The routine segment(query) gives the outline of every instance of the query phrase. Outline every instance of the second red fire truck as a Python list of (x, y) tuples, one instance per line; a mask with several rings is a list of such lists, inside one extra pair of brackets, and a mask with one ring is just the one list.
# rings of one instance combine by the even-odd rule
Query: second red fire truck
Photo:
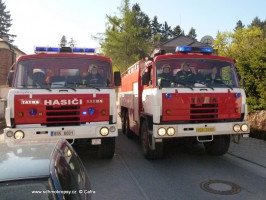
[(5, 140), (19, 139), (62, 138), (78, 141), (86, 141), (94, 145), (98, 145), (98, 156), (102, 158), (109, 158), (113, 157), (115, 149), (115, 139), (118, 135), (117, 122), (117, 113), (115, 97), (115, 85), (120, 85), (120, 73), (115, 74), (117, 78), (114, 80), (111, 61), (108, 57), (99, 56), (94, 54), (94, 49), (85, 48), (51, 47), (36, 47), (35, 51), (36, 55), (30, 55), (22, 56), (18, 59), (9, 75), (9, 85), (12, 87), (9, 92), (5, 115), (7, 127), (4, 131)]
[(162, 51), (149, 60), (141, 60), (130, 67), (122, 74), (122, 81), (121, 90), (119, 96), (122, 127), (124, 133), (129, 137), (133, 134), (140, 136), (143, 153), (147, 159), (155, 159), (163, 156), (164, 142), (168, 140), (187, 137), (194, 138), (199, 142), (203, 142), (206, 152), (212, 155), (224, 155), (229, 149), (231, 135), (248, 136), (250, 129), (249, 124), (246, 120), (247, 112), (246, 96), (244, 90), (240, 87), (233, 61), (228, 58), (212, 55), (212, 48), (208, 47), (198, 47), (178, 46), (174, 54), (166, 54)]

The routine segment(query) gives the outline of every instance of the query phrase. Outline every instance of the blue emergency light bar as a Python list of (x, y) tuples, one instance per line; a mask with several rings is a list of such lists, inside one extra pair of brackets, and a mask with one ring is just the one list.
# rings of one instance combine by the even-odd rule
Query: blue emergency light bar
[[(93, 48), (79, 48), (63, 47), (35, 47), (35, 53), (49, 53), (62, 52), (79, 53), (85, 53), (83, 54), (90, 53), (95, 53), (95, 49)], [(69, 49), (69, 51), (66, 50)]]
[(182, 52), (187, 53), (192, 52), (190, 53), (194, 52), (207, 53), (212, 53), (213, 51), (212, 47), (198, 47), (182, 46), (177, 46), (176, 48), (176, 52)]

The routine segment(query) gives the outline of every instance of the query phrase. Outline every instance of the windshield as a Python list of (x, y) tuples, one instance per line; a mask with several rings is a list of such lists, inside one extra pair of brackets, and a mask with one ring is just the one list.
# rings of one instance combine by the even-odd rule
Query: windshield
[(229, 88), (238, 87), (238, 84), (234, 68), (234, 66), (229, 62), (221, 60), (203, 59), (196, 58), (198, 59), (173, 59), (161, 60), (156, 63), (156, 72), (157, 86), (164, 87), (191, 87), (189, 88), (198, 87), (223, 88)]
[(100, 88), (110, 88), (112, 83), (111, 76), (111, 68), (110, 63), (105, 61), (92, 59), (76, 58), (45, 58), (41, 59), (37, 59), (25, 60), (18, 63), (16, 76), (15, 81), (15, 88), (24, 88), (28, 89), (35, 88), (42, 88), (47, 89), (58, 88), (62, 89), (73, 88), (71, 89), (80, 88), (89, 88), (93, 87)]

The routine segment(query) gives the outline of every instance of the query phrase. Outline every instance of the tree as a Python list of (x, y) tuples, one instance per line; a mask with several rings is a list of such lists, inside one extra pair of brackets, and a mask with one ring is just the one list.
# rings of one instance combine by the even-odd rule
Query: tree
[(0, 38), (4, 38), (2, 37), (7, 36), (8, 38), (8, 42), (11, 43), (15, 40), (12, 39), (17, 36), (15, 35), (9, 34), (10, 27), (12, 26), (11, 22), (12, 22), (11, 16), (9, 11), (6, 11), (6, 7), (5, 3), (0, 0)]
[(63, 35), (60, 41), (59, 47), (60, 46), (61, 47), (65, 47), (67, 44), (67, 40), (65, 35)]
[(263, 21), (261, 20), (257, 17), (255, 17), (252, 22), (249, 26), (250, 27), (254, 26), (259, 27), (261, 28), (265, 36), (266, 36), (266, 19)]
[(243, 21), (239, 20), (236, 25), (236, 26), (234, 30), (241, 29), (245, 27), (242, 22)]
[(188, 36), (195, 39), (197, 35), (196, 32), (196, 31), (192, 26), (191, 28), (187, 36)]
[(142, 12), (138, 4), (135, 4), (130, 10), (129, 0), (123, 0), (123, 3), (119, 10), (121, 14), (121, 17), (113, 16), (107, 16), (108, 22), (107, 27), (105, 31), (105, 38), (102, 40), (101, 45), (104, 54), (112, 59), (114, 65), (117, 70), (123, 71), (127, 69), (130, 65), (143, 58), (150, 53), (151, 47), (151, 31), (149, 19), (147, 15)]
[(177, 36), (181, 35), (182, 34), (182, 30), (180, 26), (178, 25), (175, 27), (174, 28), (172, 32), (174, 37)]
[(218, 34), (214, 43), (214, 48), (218, 48), (219, 55), (229, 57), (237, 61), (236, 64), (237, 70), (241, 78), (241, 79), (245, 81), (245, 89), (247, 96), (247, 102), (251, 111), (265, 109), (266, 107), (266, 94), (265, 90), (266, 86), (266, 72), (266, 39), (264, 34), (260, 27), (254, 26), (250, 27), (235, 30), (235, 32), (223, 32)]
[(165, 42), (170, 39), (173, 38), (173, 34), (171, 29), (171, 25), (170, 27), (166, 21), (165, 21), (162, 27), (161, 35), (162, 34), (161, 42)]
[(161, 25), (158, 21), (157, 15), (156, 17), (155, 15), (151, 23), (152, 34), (154, 35), (159, 34), (161, 33), (162, 23)]
[(71, 37), (70, 41), (68, 43), (70, 47), (75, 47), (76, 45), (76, 41), (73, 41), (75, 40)]
[(250, 27), (253, 26), (261, 27), (262, 25), (262, 23), (260, 19), (256, 16), (253, 20), (251, 24), (250, 23)]

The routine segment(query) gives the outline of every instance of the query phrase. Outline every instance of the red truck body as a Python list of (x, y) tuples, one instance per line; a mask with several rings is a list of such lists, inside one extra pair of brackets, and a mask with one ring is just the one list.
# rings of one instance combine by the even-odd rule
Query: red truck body
[[(163, 156), (163, 145), (165, 140), (188, 137), (195, 138), (200, 142), (204, 142), (206, 150), (209, 154), (220, 155), (226, 153), (229, 147), (230, 141), (230, 135), (243, 135), (248, 136), (249, 130), (249, 125), (246, 121), (247, 109), (245, 92), (239, 86), (237, 77), (233, 61), (228, 58), (216, 56), (210, 53), (192, 52), (179, 52), (172, 54), (157, 55), (151, 60), (143, 60), (139, 61), (127, 69), (122, 75), (122, 81), (119, 101), (123, 132), (129, 137), (135, 134), (141, 137), (143, 153), (149, 159), (157, 158)], [(188, 74), (192, 75), (195, 80), (190, 80), (185, 84), (178, 76), (184, 64), (189, 64), (189, 69)], [(218, 82), (208, 82), (214, 64), (216, 66), (218, 73), (222, 80)], [(166, 65), (171, 70), (166, 79), (163, 70)]]
[[(16, 62), (10, 76), (10, 84), (11, 88), (8, 95), (6, 111), (5, 115), (6, 119), (7, 127), (4, 131), (6, 140), (21, 139), (44, 139), (54, 137), (63, 138), (75, 141), (88, 142), (99, 147), (98, 153), (99, 157), (112, 158), (115, 148), (115, 139), (118, 135), (117, 122), (117, 113), (115, 97), (115, 81), (113, 75), (111, 60), (106, 57), (95, 55), (87, 54), (85, 49), (69, 48), (70, 52), (60, 52), (62, 48), (42, 48), (35, 48), (39, 50), (38, 54), (22, 56)], [(97, 75), (93, 74), (92, 69), (96, 69)], [(77, 53), (73, 53), (75, 50), (82, 51)]]

